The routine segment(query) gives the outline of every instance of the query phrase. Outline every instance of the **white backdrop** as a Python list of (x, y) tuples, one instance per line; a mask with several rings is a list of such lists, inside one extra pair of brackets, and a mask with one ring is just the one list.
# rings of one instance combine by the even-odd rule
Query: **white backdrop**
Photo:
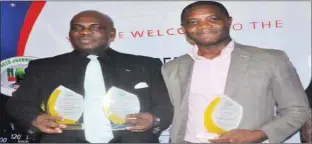
[[(109, 2), (58, 2), (48, 1), (37, 20), (28, 40), (25, 51), (25, 56), (33, 56), (41, 58), (53, 56), (73, 50), (67, 38), (69, 29), (69, 23), (71, 18), (77, 13), (84, 10), (98, 10), (111, 16), (115, 22), (115, 26), (118, 32), (117, 39), (112, 43), (111, 47), (118, 51), (128, 53), (155, 57), (169, 60), (186, 53), (192, 46), (188, 44), (180, 30), (180, 16), (182, 9), (192, 1), (182, 1), (172, 2), (163, 1), (159, 2), (155, 1), (129, 2), (125, 1)], [(311, 2), (306, 1), (292, 2), (287, 2), (277, 1), (271, 2), (267, 1), (251, 2), (225, 1), (224, 3), (233, 19), (233, 26), (231, 32), (233, 39), (237, 42), (267, 48), (282, 49), (287, 53), (296, 68), (302, 83), (306, 89), (311, 79)], [(298, 133), (287, 141), (288, 142), (296, 143), (300, 142)], [(161, 138), (162, 142), (166, 142), (168, 138), (166, 131)]]

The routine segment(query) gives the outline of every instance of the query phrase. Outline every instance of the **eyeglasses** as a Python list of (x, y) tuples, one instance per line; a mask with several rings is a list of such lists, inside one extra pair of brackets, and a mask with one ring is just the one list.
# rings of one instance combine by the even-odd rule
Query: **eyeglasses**
[(70, 30), (74, 32), (82, 32), (86, 30), (86, 29), (91, 32), (101, 32), (105, 31), (106, 27), (104, 27), (99, 24), (91, 24), (90, 26), (86, 27), (82, 25), (77, 24), (73, 24), (73, 26), (72, 24)]

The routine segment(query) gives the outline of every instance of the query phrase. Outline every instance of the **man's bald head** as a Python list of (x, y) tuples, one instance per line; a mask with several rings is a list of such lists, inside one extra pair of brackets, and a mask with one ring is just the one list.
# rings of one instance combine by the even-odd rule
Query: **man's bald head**
[(113, 29), (114, 27), (114, 23), (112, 19), (107, 15), (95, 10), (88, 10), (80, 12), (73, 17), (70, 23), (72, 26), (73, 22), (74, 22), (78, 19), (82, 17), (94, 17), (94, 18), (99, 20), (100, 21), (109, 23), (112, 27)]
[(116, 31), (114, 27), (113, 21), (109, 16), (102, 13), (98, 11), (92, 10), (86, 10), (88, 11), (83, 11), (75, 15), (72, 19), (70, 23), (70, 28), (69, 37), (74, 48), (81, 51), (86, 51), (89, 53), (97, 53), (109, 47), (110, 43), (111, 42), (115, 39)]

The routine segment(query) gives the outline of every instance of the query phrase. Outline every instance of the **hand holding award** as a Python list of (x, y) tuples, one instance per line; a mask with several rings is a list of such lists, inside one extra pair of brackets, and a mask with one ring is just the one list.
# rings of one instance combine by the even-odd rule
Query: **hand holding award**
[(103, 105), (103, 109), (106, 116), (111, 122), (113, 124), (112, 126), (112, 130), (124, 130), (128, 127), (133, 125), (125, 123), (125, 119), (128, 114), (132, 114), (137, 113), (140, 111), (140, 104), (139, 100), (137, 96), (133, 94), (123, 90), (116, 87), (111, 87), (108, 91), (104, 97)]
[(204, 125), (207, 132), (208, 133), (203, 133), (199, 135), (199, 138), (203, 140), (204, 141), (208, 142), (208, 139), (212, 139), (217, 137), (218, 135), (223, 134), (233, 129), (237, 128), (241, 120), (243, 113), (243, 109), (241, 105), (236, 102), (225, 95), (220, 95), (222, 96), (216, 96), (209, 104), (206, 109), (204, 113)]
[(82, 116), (83, 110), (83, 105), (84, 101), (83, 100), (83, 96), (63, 86), (58, 86), (52, 93), (49, 98), (48, 102), (47, 111), (50, 116), (61, 116), (63, 119), (55, 122), (61, 124), (65, 124), (68, 126), (63, 130), (79, 130), (83, 129), (83, 126), (78, 121), (81, 116)]

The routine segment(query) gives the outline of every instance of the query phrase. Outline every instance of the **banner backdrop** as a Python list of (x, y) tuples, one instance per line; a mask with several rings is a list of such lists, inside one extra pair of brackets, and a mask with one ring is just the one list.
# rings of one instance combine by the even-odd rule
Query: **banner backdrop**
[[(1, 90), (2, 94), (9, 96), (14, 89), (8, 90), (8, 83), (16, 83), (16, 78), (9, 79), (10, 73), (16, 76), (16, 73), (23, 73), (18, 68), (25, 69), (24, 63), (19, 66), (9, 64), (8, 59), (17, 56), (25, 56), (20, 62), (26, 62), (30, 59), (50, 57), (72, 51), (71, 45), (68, 39), (69, 23), (72, 17), (79, 12), (85, 10), (98, 10), (112, 17), (114, 21), (117, 32), (116, 40), (112, 43), (111, 47), (116, 50), (122, 52), (159, 58), (165, 63), (187, 52), (193, 47), (186, 41), (180, 25), (180, 16), (182, 9), (193, 1), (132, 1), (119, 1), (113, 2), (97, 1), (89, 2), (85, 1), (77, 2), (56, 1), (40, 2), (1, 2), (1, 36)], [(223, 3), (233, 18), (233, 22), (231, 30), (231, 36), (236, 42), (266, 48), (280, 49), (286, 52), (297, 70), (303, 86), (306, 88), (311, 80), (311, 2), (306, 1), (290, 2), (276, 1), (272, 2), (268, 1), (247, 2), (229, 1), (224, 1)], [(300, 142), (298, 133), (285, 142), (296, 143)], [(165, 131), (160, 138), (163, 143), (168, 141), (168, 131)], [(1, 136), (1, 141), (10, 139), (12, 135), (7, 139)], [(7, 70), (8, 67), (13, 70)], [(13, 86), (11, 88), (18, 88)]]

